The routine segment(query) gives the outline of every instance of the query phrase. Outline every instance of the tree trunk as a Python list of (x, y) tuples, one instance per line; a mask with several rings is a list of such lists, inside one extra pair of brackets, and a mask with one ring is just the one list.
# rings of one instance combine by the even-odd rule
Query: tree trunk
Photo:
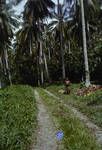
[(11, 74), (10, 73), (10, 69), (8, 63), (8, 55), (6, 47), (5, 46), (4, 53), (5, 61), (7, 73), (10, 85), (12, 85)]
[(63, 39), (61, 31), (60, 34), (60, 44), (61, 52), (62, 64), (62, 77), (64, 80), (66, 76), (65, 73), (65, 68), (64, 57), (63, 44)]
[(32, 55), (32, 50), (31, 39), (30, 40), (30, 55)]
[(38, 86), (40, 86), (39, 73), (39, 55), (37, 55), (37, 80)]
[[(1, 73), (3, 72), (0, 72), (0, 90), (2, 87), (2, 74)], [(0, 56), (0, 68), (2, 71), (2, 58)]]
[(51, 55), (50, 48), (48, 48), (48, 57), (50, 61), (51, 59)]
[(69, 54), (71, 54), (71, 44), (69, 40), (68, 43)]
[(81, 7), (81, 11), (82, 23), (82, 28), (83, 42), (83, 46), (84, 56), (85, 70), (85, 83), (86, 87), (90, 86), (90, 80), (89, 67), (88, 60), (87, 47), (86, 37), (86, 33), (85, 20), (84, 9), (84, 5), (83, 0), (80, 0)]
[(64, 80), (66, 77), (65, 72), (65, 68), (64, 57), (63, 44), (63, 37), (62, 33), (63, 35), (62, 30), (62, 22), (61, 18), (62, 14), (62, 9), (61, 12), (59, 7), (60, 5), (59, 0), (57, 0), (57, 6), (58, 4), (57, 8), (58, 7), (57, 9), (59, 17), (60, 27), (60, 48), (61, 54), (62, 68), (62, 79)]
[(45, 53), (44, 54), (44, 58), (45, 68), (47, 76), (48, 81), (49, 79), (49, 74), (47, 61)]
[(39, 44), (40, 42), (40, 55), (39, 60), (40, 58), (39, 62), (40, 66), (40, 71), (41, 81), (41, 85), (44, 85), (44, 78), (43, 65), (43, 54), (42, 45), (42, 41), (40, 40)]
[(0, 77), (0, 90), (2, 88), (2, 84), (1, 79)]
[(30, 36), (30, 55), (32, 55), (32, 36)]
[(89, 23), (88, 20), (86, 24), (87, 30), (87, 31), (88, 43), (87, 41), (88, 45), (89, 49), (90, 47), (90, 40), (91, 42), (90, 35), (90, 30)]
[(1, 57), (2, 69), (5, 76), (7, 75), (6, 67), (5, 58), (5, 54), (4, 49)]
[(57, 0), (57, 6), (58, 4), (57, 9), (57, 13), (59, 14), (60, 13), (59, 10), (59, 3), (60, 5), (59, 0)]

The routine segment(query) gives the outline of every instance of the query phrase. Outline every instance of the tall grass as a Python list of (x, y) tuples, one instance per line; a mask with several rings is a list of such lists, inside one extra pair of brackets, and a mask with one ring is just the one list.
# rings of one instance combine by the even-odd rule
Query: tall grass
[(91, 120), (93, 122), (102, 128), (102, 89), (96, 91), (88, 94), (89, 95), (81, 96), (77, 96), (77, 90), (78, 90), (80, 85), (78, 84), (73, 84), (70, 86), (71, 92), (71, 94), (70, 95), (66, 95), (58, 92), (60, 91), (58, 90), (64, 89), (64, 86), (62, 85), (53, 85), (46, 88), (64, 101), (63, 102), (63, 103), (68, 104), (70, 104), (77, 108), (82, 112), (88, 116)]
[(45, 104), (48, 108), (48, 111), (50, 111), (54, 121), (57, 126), (58, 130), (62, 130), (64, 134), (64, 137), (62, 141), (64, 145), (64, 149), (62, 150), (101, 150), (100, 146), (99, 146), (95, 140), (95, 137), (91, 134), (90, 130), (88, 130), (82, 122), (74, 115), (72, 111), (67, 108), (57, 99), (53, 98), (47, 94), (41, 89), (38, 90)]
[(35, 133), (36, 126), (37, 122), (36, 114), (37, 114), (36, 102), (34, 97), (34, 93), (32, 88), (28, 86), (11, 86), (13, 87), (9, 87), (3, 90), (0, 90), (0, 150), (25, 150), (29, 149), (30, 145), (32, 142), (32, 138)]

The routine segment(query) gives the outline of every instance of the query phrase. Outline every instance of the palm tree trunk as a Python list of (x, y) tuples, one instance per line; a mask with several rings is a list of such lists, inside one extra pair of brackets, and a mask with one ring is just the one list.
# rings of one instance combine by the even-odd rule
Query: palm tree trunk
[(30, 55), (32, 55), (32, 34), (30, 37)]
[(8, 77), (10, 85), (12, 85), (11, 74), (10, 73), (10, 69), (8, 63), (8, 55), (6, 47), (4, 50), (4, 54), (6, 67)]
[[(60, 19), (59, 18), (60, 26), (60, 48), (61, 52), (62, 66), (62, 79), (64, 80), (66, 76), (65, 73), (65, 69), (64, 56), (63, 45), (63, 41), (62, 28), (62, 23)], [(57, 8), (58, 14), (60, 18), (62, 16), (62, 12), (60, 12), (60, 8), (59, 7), (60, 5), (59, 0), (57, 0), (57, 6), (58, 4)]]
[(37, 80), (38, 86), (40, 86), (39, 73), (39, 55), (37, 55)]
[(51, 59), (51, 55), (50, 48), (48, 48), (48, 57), (50, 61)]
[(58, 4), (57, 8), (57, 12), (59, 15), (59, 3), (60, 5), (59, 0), (57, 0), (57, 6)]
[(64, 53), (63, 46), (63, 42), (62, 29), (62, 25), (60, 23), (60, 46), (61, 52), (62, 66), (62, 75), (63, 81), (66, 77), (65, 72), (65, 68), (64, 57)]
[(47, 76), (48, 81), (49, 79), (49, 74), (47, 61), (45, 53), (44, 54), (44, 58), (45, 68)]
[(0, 90), (2, 88), (2, 84), (1, 79), (0, 77)]
[(71, 54), (71, 44), (69, 39), (68, 44), (69, 54)]
[[(2, 75), (0, 71), (0, 90), (2, 87)], [(0, 68), (2, 71), (2, 58), (0, 56)]]
[(60, 44), (61, 48), (61, 52), (62, 62), (62, 76), (64, 80), (66, 76), (65, 73), (65, 69), (64, 56), (63, 46), (62, 43), (63, 43), (62, 40), (62, 35), (61, 33), (60, 38), (61, 46)]
[[(39, 60), (40, 70), (41, 84), (43, 87), (44, 83), (44, 77), (43, 64), (43, 45), (41, 37), (41, 34), (38, 41), (39, 41)], [(39, 21), (38, 20), (39, 34), (41, 32), (42, 33), (41, 25)]]
[(83, 0), (80, 0), (81, 7), (81, 11), (82, 23), (82, 28), (83, 42), (83, 46), (84, 56), (85, 70), (85, 83), (86, 87), (90, 86), (90, 77), (89, 68), (88, 59), (87, 48), (86, 35), (86, 31), (85, 27), (86, 29), (85, 24), (85, 20), (84, 9), (84, 5)]
[(39, 44), (40, 42), (40, 59), (39, 57), (40, 61), (39, 59), (40, 69), (40, 71), (41, 75), (40, 73), (41, 77), (41, 85), (44, 85), (44, 78), (43, 65), (43, 54), (42, 45), (42, 41), (40, 40)]
[(88, 20), (86, 24), (87, 30), (87, 31), (88, 43), (87, 41), (88, 45), (89, 48), (90, 46), (90, 39), (91, 41), (90, 36), (90, 30), (89, 23)]
[(2, 69), (4, 73), (5, 77), (7, 75), (6, 66), (5, 60), (5, 56), (4, 49), (1, 57)]

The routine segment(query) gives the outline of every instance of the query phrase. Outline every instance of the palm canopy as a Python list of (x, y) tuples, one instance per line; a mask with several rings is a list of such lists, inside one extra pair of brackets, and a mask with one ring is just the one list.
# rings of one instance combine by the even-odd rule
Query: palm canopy
[(53, 8), (54, 7), (54, 3), (50, 0), (28, 0), (25, 6), (24, 15), (24, 21), (23, 28), (18, 33), (18, 38), (16, 39), (19, 39), (18, 43), (20, 47), (22, 47), (24, 50), (26, 46), (26, 48), (29, 53), (29, 50), (32, 51), (33, 42), (36, 41), (38, 41), (39, 37), (41, 34), (41, 33), (38, 22), (40, 23), (40, 27), (41, 26), (41, 22), (38, 20), (40, 20), (49, 15), (50, 15), (50, 13), (49, 8)]
[(28, 23), (26, 23), (21, 30), (18, 31), (16, 37), (17, 35), (17, 46), (18, 44), (17, 50), (18, 50), (20, 54), (24, 54), (24, 53), (28, 55), (28, 54), (32, 54), (32, 49), (34, 42), (35, 44), (37, 40), (39, 35), (37, 34), (40, 32), (38, 27), (36, 26), (38, 25), (32, 25)]
[[(96, 29), (95, 26), (95, 21), (94, 23), (95, 19), (95, 15), (97, 14), (98, 6), (98, 2), (95, 0), (84, 0), (84, 9), (85, 15), (86, 29), (87, 31), (87, 25), (89, 25), (89, 29), (93, 30), (92, 31)], [(75, 33), (77, 30), (79, 34), (80, 33), (81, 23), (81, 13), (80, 4), (80, 0), (73, 0), (74, 4), (76, 8), (75, 11), (75, 15), (73, 19), (73, 23), (75, 24), (75, 29), (74, 27)]]
[(9, 39), (13, 37), (13, 35), (10, 22), (9, 21), (9, 17), (5, 9), (4, 9), (0, 11), (0, 35), (3, 35), (1, 36), (0, 37), (0, 43), (3, 43), (3, 45), (6, 41), (7, 43), (11, 41)]
[(15, 5), (19, 4), (21, 1), (24, 1), (22, 0), (6, 0), (8, 4), (9, 2), (12, 6), (12, 4)]
[(25, 20), (30, 20), (28, 19), (33, 18), (33, 20), (37, 21), (37, 20), (45, 18), (47, 16), (51, 15), (49, 9), (54, 7), (54, 3), (50, 0), (28, 0), (25, 6), (24, 17)]
[[(64, 39), (65, 36), (68, 37), (67, 39), (69, 38), (67, 33), (69, 32), (70, 24), (70, 22), (72, 22), (74, 15), (75, 10), (74, 9), (74, 5), (73, 1), (64, 1), (63, 4), (58, 3), (55, 8), (53, 12), (53, 19), (48, 25), (49, 31), (51, 31), (51, 34), (53, 30), (54, 32), (52, 33), (55, 33), (55, 37), (59, 38), (59, 33), (60, 31)], [(61, 26), (61, 32), (60, 29), (60, 24)]]

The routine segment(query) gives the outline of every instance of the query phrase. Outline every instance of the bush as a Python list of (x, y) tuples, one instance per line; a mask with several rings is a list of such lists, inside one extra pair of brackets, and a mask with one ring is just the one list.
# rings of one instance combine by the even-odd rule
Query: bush
[(32, 133), (34, 134), (36, 127), (36, 121), (37, 123), (36, 115), (37, 111), (36, 104), (34, 97), (34, 93), (32, 88), (28, 86), (11, 86), (13, 87), (9, 87), (3, 90), (0, 90), (0, 150), (25, 150), (29, 149), (29, 147), (32, 141)]

